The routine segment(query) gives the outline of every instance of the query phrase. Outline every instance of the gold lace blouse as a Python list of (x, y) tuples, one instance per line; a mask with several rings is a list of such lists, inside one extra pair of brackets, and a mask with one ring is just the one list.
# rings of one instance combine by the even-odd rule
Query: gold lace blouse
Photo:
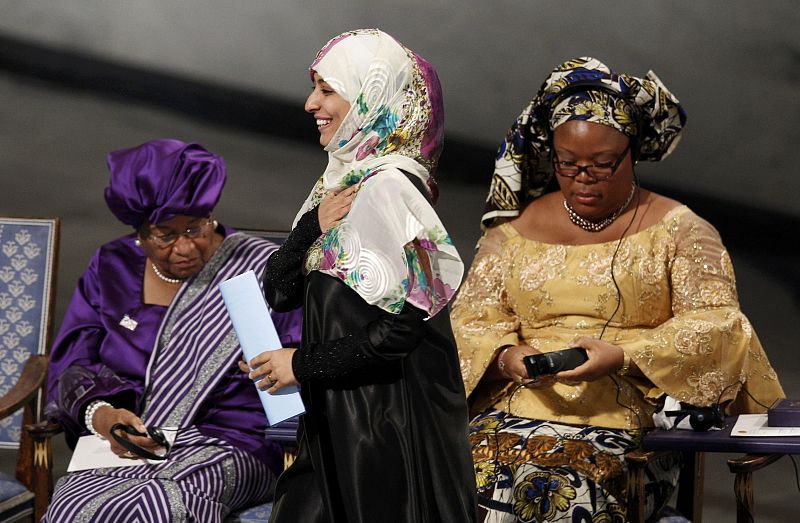
[(615, 260), (613, 275), (620, 290), (621, 302), (602, 338), (621, 347), (645, 376), (616, 376), (573, 385), (558, 383), (551, 388), (514, 390), (513, 383), (484, 380), (486, 369), (493, 364), (501, 347), (525, 343), (544, 352), (565, 348), (570, 341), (582, 336), (597, 338), (617, 305), (617, 294), (611, 272), (611, 259), (618, 242), (583, 245), (550, 244), (524, 238), (508, 222), (488, 230), (480, 240), (478, 253), (450, 313), (461, 359), (461, 371), (474, 413), (490, 406), (521, 416), (567, 423), (623, 428), (651, 426), (654, 403), (665, 394), (694, 405), (709, 405), (717, 402), (736, 398), (729, 411), (750, 412), (763, 410), (739, 388), (739, 380), (760, 403), (768, 405), (776, 398), (784, 396), (776, 374), (748, 320), (739, 309), (733, 266), (716, 230), (687, 207), (682, 205), (668, 212), (659, 223), (623, 239)]

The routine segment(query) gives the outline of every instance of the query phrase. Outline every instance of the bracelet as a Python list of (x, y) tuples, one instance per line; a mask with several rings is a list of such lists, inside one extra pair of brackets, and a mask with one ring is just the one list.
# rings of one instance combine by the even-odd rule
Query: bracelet
[(623, 376), (629, 374), (631, 365), (631, 359), (627, 352), (623, 350), (623, 364), (616, 372), (618, 375)]
[(510, 346), (507, 346), (501, 350), (497, 357), (497, 364), (498, 368), (502, 374), (505, 374), (505, 368), (506, 366), (503, 360), (503, 358), (504, 354), (513, 346), (508, 345)]
[(92, 423), (94, 415), (98, 409), (105, 406), (114, 408), (111, 404), (105, 401), (101, 400), (95, 400), (89, 404), (85, 412), (84, 420), (86, 428), (93, 434), (103, 439), (106, 439), (96, 431)]

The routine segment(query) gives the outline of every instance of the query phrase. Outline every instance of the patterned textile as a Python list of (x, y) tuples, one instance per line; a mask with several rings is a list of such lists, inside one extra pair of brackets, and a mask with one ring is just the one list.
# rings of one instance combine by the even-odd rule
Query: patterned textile
[(229, 516), (225, 521), (225, 523), (264, 523), (269, 521), (272, 511), (273, 505), (271, 501), (267, 503), (263, 504), (243, 510)]
[[(315, 71), (351, 104), (350, 110), (328, 145), (329, 163), (297, 215), (295, 225), (301, 216), (318, 204), (326, 192), (357, 185), (358, 191), (350, 211), (339, 225), (328, 230), (310, 250), (305, 270), (317, 270), (340, 279), (362, 296), (365, 301), (393, 313), (399, 313), (406, 301), (433, 315), (444, 307), (454, 294), (463, 274), (463, 265), (450, 237), (429, 202), (436, 199), (437, 191), (433, 175), (442, 145), (444, 123), (440, 84), (434, 69), (423, 59), (377, 28), (347, 32), (338, 36), (324, 46), (311, 66), (312, 76)], [(415, 239), (430, 259), (433, 281), (428, 281), (416, 251), (411, 244)], [(417, 177), (427, 193), (427, 199), (405, 175)]]
[(613, 128), (629, 137), (635, 137), (637, 133), (637, 118), (634, 107), (626, 102), (623, 98), (617, 97), (603, 91), (597, 91), (587, 90), (568, 96), (553, 106), (550, 118), (550, 129), (554, 130), (562, 124), (572, 120), (578, 120), (601, 124)]
[[(478, 489), (479, 521), (495, 523), (557, 521), (626, 521), (626, 472), (624, 454), (637, 447), (637, 434), (623, 430), (594, 427), (581, 427), (510, 416), (498, 411), (487, 411), (474, 419), (469, 426)], [(680, 466), (676, 456), (653, 464), (646, 472), (647, 514), (651, 514), (668, 501), (676, 484)]]
[(42, 522), (68, 522), (75, 523), (176, 522), (221, 523), (226, 514), (233, 509), (264, 500), (273, 478), (266, 465), (222, 440), (202, 435), (195, 427), (180, 431), (168, 459), (156, 465), (100, 469), (71, 473), (58, 480), (53, 499)]
[[(482, 226), (488, 226), (497, 218), (517, 216), (528, 202), (545, 192), (552, 176), (550, 162), (552, 134), (554, 127), (570, 119), (585, 119), (614, 127), (629, 136), (635, 135), (637, 160), (658, 161), (667, 157), (677, 145), (687, 116), (679, 103), (652, 71), (642, 78), (612, 72), (609, 67), (595, 58), (583, 57), (569, 60), (556, 67), (545, 81), (537, 94), (525, 108), (508, 131), (497, 152), (495, 167), (482, 221)], [(619, 95), (613, 97), (598, 89), (606, 89)], [(563, 93), (574, 93), (565, 100), (561, 100)]]
[(34, 493), (31, 492), (12, 475), (0, 472), (0, 521), (6, 522), (21, 521), (29, 521), (33, 514), (34, 508)]
[[(16, 383), (29, 356), (36, 354), (44, 354), (46, 347), (46, 321), (50, 314), (50, 296), (53, 290), (51, 285), (56, 245), (56, 226), (54, 220), (2, 218), (0, 222), (0, 396), (6, 394)], [(22, 411), (0, 420), (0, 447), (11, 448), (18, 447), (22, 421)]]
[[(200, 273), (193, 277), (190, 284), (182, 286), (168, 310), (159, 335), (159, 346), (151, 358), (147, 377), (148, 391), (142, 418), (148, 425), (183, 428), (190, 425), (204, 405), (205, 399), (221, 380), (228, 378), (228, 370), (242, 358), (242, 352), (218, 288), (219, 284), (250, 269), (260, 273), (275, 246), (261, 239), (237, 233), (226, 238)], [(196, 365), (187, 365), (187, 362), (203, 362)]]
[[(461, 360), (462, 375), (474, 413), (492, 407), (520, 416), (572, 424), (629, 429), (652, 426), (653, 405), (666, 394), (695, 406), (708, 406), (720, 401), (734, 400), (728, 410), (737, 413), (763, 411), (755, 401), (768, 405), (785, 394), (749, 321), (739, 308), (732, 264), (716, 230), (683, 205), (668, 212), (660, 222), (627, 237), (621, 243), (613, 268), (622, 301), (616, 315), (617, 293), (609, 268), (617, 242), (582, 245), (558, 245), (526, 239), (509, 222), (489, 229), (480, 242), (480, 249), (450, 313)], [(603, 339), (624, 349), (644, 376), (607, 377), (577, 384), (558, 383), (549, 388), (518, 390), (509, 401), (512, 383), (485, 379), (487, 367), (494, 364), (499, 347), (524, 343), (545, 352), (564, 348), (580, 336), (596, 338), (613, 314)]]

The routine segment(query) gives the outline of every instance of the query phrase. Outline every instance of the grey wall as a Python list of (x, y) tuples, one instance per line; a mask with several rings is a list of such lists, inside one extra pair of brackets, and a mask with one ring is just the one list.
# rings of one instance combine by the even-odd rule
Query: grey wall
[(800, 178), (794, 153), (799, 143), (796, 121), (800, 120), (800, 10), (795, 0), (661, 1), (652, 0), (591, 2), (564, 0), (557, 2), (510, 0), (408, 0), (401, 2), (346, 0), (331, 2), (259, 0), (72, 0), (48, 1), (0, 0), (0, 33), (134, 65), (283, 97), (301, 104), (309, 88), (305, 68), (318, 48), (330, 37), (349, 28), (379, 26), (425, 56), (438, 68), (445, 89), (448, 132), (492, 149), (552, 67), (568, 57), (590, 53), (619, 70), (640, 76), (652, 68), (684, 103), (690, 116), (683, 144), (666, 164), (641, 167), (641, 172), (660, 186), (673, 187), (800, 216), (800, 199), (786, 196), (800, 194)]

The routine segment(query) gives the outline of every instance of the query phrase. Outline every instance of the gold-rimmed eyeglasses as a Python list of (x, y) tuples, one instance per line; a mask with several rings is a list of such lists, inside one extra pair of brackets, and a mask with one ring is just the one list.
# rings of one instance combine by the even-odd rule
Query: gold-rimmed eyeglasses
[(154, 234), (151, 232), (146, 238), (154, 243), (158, 248), (166, 248), (171, 246), (182, 236), (192, 240), (205, 236), (210, 226), (212, 226), (214, 222), (213, 218), (208, 218), (205, 222), (187, 228), (181, 232), (174, 231), (163, 234)]
[(553, 166), (554, 170), (558, 175), (570, 178), (576, 178), (581, 172), (585, 172), (589, 177), (596, 181), (605, 181), (613, 176), (625, 158), (630, 148), (629, 143), (619, 156), (614, 162), (604, 162), (585, 165), (579, 165), (573, 161), (560, 161), (555, 151), (553, 151)]

